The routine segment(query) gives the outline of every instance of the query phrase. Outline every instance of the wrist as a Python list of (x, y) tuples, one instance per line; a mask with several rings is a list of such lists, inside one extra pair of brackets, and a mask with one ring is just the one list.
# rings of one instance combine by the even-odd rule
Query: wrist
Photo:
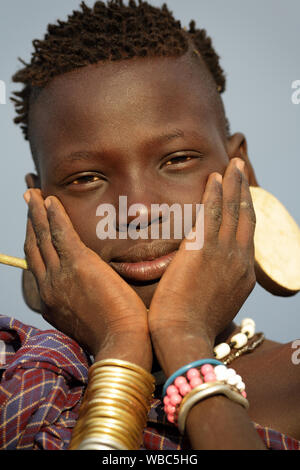
[(157, 358), (167, 378), (177, 370), (190, 363), (203, 358), (214, 358), (213, 349), (213, 341), (203, 332), (195, 332), (185, 331), (181, 328), (172, 328), (159, 332), (157, 331), (151, 335), (153, 347)]
[(122, 335), (110, 336), (101, 346), (94, 356), (95, 362), (111, 358), (124, 360), (138, 365), (148, 371), (151, 371), (152, 365), (152, 349), (149, 335), (143, 333), (139, 334), (136, 332), (124, 332)]

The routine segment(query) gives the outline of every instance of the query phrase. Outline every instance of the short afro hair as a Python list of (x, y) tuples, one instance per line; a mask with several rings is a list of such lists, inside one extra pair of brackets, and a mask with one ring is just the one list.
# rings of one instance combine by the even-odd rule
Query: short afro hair
[[(129, 0), (127, 5), (121, 0), (111, 0), (106, 3), (97, 0), (93, 7), (88, 7), (83, 0), (80, 5), (81, 10), (73, 12), (66, 21), (57, 20), (57, 24), (48, 24), (47, 33), (43, 40), (33, 39), (34, 52), (29, 64), (18, 58), (25, 67), (16, 72), (12, 78), (13, 82), (24, 84), (22, 91), (15, 91), (10, 99), (14, 102), (16, 113), (13, 123), (20, 124), (25, 140), (29, 140), (28, 123), (29, 107), (31, 98), (35, 99), (38, 94), (54, 77), (100, 61), (114, 61), (128, 59), (135, 57), (181, 56), (187, 53), (191, 45), (195, 52), (202, 57), (215, 83), (217, 91), (221, 94), (225, 89), (226, 82), (224, 73), (219, 63), (219, 57), (212, 46), (212, 42), (205, 29), (196, 29), (194, 20), (190, 22), (189, 29), (181, 27), (180, 21), (176, 21), (165, 3), (159, 8), (153, 6), (142, 0)], [(226, 133), (229, 134), (229, 124), (224, 114)]]

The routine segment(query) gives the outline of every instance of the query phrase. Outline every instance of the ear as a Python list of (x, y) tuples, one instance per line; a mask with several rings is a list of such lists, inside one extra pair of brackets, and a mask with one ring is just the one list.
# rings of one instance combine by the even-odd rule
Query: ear
[(37, 313), (41, 313), (41, 301), (36, 281), (32, 272), (28, 270), (24, 270), (22, 276), (22, 290), (23, 298), (27, 306), (32, 310)]
[(41, 178), (37, 175), (32, 173), (28, 173), (25, 177), (25, 181), (28, 189), (31, 188), (41, 188), (40, 179)]
[(236, 133), (228, 138), (227, 143), (227, 152), (229, 159), (237, 157), (241, 158), (245, 163), (245, 172), (249, 182), (249, 186), (259, 186), (256, 177), (254, 170), (252, 166), (248, 155), (247, 142), (245, 136), (241, 133)]
[[(22, 288), (23, 298), (27, 306), (32, 310), (38, 313), (41, 313), (41, 302), (37, 284), (33, 275), (29, 270), (24, 270), (22, 274)], [(25, 176), (25, 181), (28, 188), (40, 188), (40, 177), (32, 173), (30, 173)]]

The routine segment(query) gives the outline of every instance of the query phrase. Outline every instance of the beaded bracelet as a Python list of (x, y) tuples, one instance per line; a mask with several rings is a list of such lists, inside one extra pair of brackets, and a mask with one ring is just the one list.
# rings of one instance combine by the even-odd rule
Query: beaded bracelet
[[(212, 359), (206, 359), (208, 360), (197, 361), (193, 364), (204, 362), (200, 369), (192, 368), (188, 369), (185, 377), (177, 375), (173, 384), (167, 387), (166, 394), (163, 399), (164, 405), (164, 410), (167, 416), (168, 421), (172, 423), (176, 423), (176, 414), (179, 406), (186, 395), (188, 397), (192, 390), (204, 384), (209, 385), (219, 384), (229, 386), (245, 400), (247, 396), (245, 389), (245, 385), (241, 377), (236, 373), (234, 369), (228, 369), (224, 364), (219, 364), (215, 367), (210, 363)], [(202, 375), (202, 379), (200, 375), (200, 371)]]
[(183, 374), (187, 373), (190, 369), (202, 366), (206, 364), (217, 365), (223, 365), (223, 363), (217, 360), (212, 358), (207, 358), (209, 359), (204, 359), (196, 361), (193, 362), (179, 369), (168, 378), (164, 385), (162, 394), (163, 398), (166, 395), (167, 389), (175, 380), (175, 379)]

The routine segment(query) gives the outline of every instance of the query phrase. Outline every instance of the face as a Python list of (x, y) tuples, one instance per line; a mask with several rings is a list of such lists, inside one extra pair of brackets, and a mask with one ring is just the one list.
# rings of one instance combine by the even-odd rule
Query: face
[[(180, 58), (156, 58), (138, 59), (93, 65), (57, 77), (43, 90), (30, 110), (31, 140), (38, 154), (39, 182), (44, 197), (55, 195), (61, 200), (75, 228), (84, 243), (98, 254), (124, 277), (148, 307), (161, 275), (172, 257), (164, 256), (178, 249), (181, 239), (175, 239), (171, 229), (171, 240), (151, 240), (151, 225), (163, 223), (161, 215), (151, 216), (151, 204), (178, 204), (183, 208), (184, 204), (200, 204), (209, 174), (215, 170), (223, 174), (229, 160), (225, 139), (215, 109), (211, 102), (200, 66), (184, 56)], [(127, 206), (142, 204), (143, 209), (134, 216), (128, 216), (127, 224), (140, 215), (149, 234), (149, 239), (117, 238), (124, 229), (118, 216), (119, 196), (127, 196)], [(116, 208), (116, 239), (100, 240), (95, 231), (100, 218), (96, 214), (97, 207), (105, 202)]]

